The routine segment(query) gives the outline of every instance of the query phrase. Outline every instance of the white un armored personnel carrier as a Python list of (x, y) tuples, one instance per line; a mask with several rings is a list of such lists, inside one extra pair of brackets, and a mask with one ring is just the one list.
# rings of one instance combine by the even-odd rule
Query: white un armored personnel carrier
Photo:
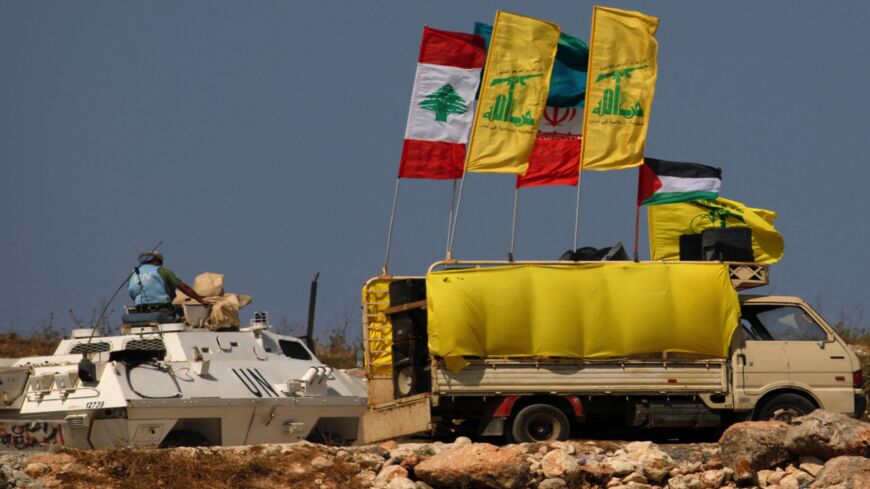
[(250, 326), (230, 331), (209, 331), (182, 323), (127, 325), (117, 336), (98, 336), (90, 329), (75, 330), (69, 339), (62, 340), (52, 356), (0, 360), (0, 449), (21, 449), (63, 446), (94, 448), (129, 446), (234, 445), (293, 442), (306, 439), (320, 442), (350, 444), (361, 438), (360, 417), (366, 409), (366, 388), (360, 379), (322, 364), (302, 340), (270, 332), (266, 314), (257, 312)]

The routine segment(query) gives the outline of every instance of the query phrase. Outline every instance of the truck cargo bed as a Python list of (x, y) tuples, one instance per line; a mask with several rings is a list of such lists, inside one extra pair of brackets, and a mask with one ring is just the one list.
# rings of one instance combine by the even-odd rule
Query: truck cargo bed
[(544, 393), (578, 395), (587, 394), (633, 394), (722, 393), (727, 391), (727, 364), (725, 360), (613, 360), (599, 361), (515, 359), (488, 359), (484, 360), (472, 360), (462, 371), (455, 373), (446, 368), (440, 359), (433, 362), (433, 379), (432, 392), (439, 395), (460, 396), (502, 395)]

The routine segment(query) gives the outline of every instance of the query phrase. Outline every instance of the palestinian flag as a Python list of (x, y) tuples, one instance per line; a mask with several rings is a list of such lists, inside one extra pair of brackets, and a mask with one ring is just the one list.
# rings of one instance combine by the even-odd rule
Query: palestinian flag
[(486, 56), (483, 37), (476, 35), (438, 30), (425, 26), (418, 62), (398, 176), (402, 178), (453, 179), (462, 177), (465, 159), (466, 145), (473, 120), (474, 102)]
[(721, 169), (706, 165), (694, 163), (674, 162), (644, 157), (644, 164), (640, 167), (637, 200), (637, 205), (653, 205), (694, 201), (699, 200), (714, 200), (718, 195), (721, 184)]

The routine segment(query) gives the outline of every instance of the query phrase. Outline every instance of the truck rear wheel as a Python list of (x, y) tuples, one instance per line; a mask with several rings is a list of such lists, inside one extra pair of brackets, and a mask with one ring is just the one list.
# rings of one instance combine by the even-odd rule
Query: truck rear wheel
[(817, 408), (815, 405), (805, 398), (797, 394), (791, 393), (782, 393), (773, 396), (764, 403), (761, 408), (756, 417), (757, 420), (773, 420), (789, 422), (794, 418), (808, 414)]
[(568, 418), (560, 409), (548, 404), (532, 404), (521, 409), (513, 418), (511, 425), (511, 437), (514, 442), (538, 442), (543, 441), (566, 440), (570, 433), (570, 424)]

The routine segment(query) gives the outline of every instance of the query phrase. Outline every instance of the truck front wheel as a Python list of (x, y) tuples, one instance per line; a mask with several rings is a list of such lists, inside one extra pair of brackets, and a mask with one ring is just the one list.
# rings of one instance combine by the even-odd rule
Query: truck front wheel
[(791, 393), (782, 393), (773, 396), (764, 403), (756, 416), (756, 420), (772, 420), (789, 422), (794, 418), (808, 414), (817, 408), (812, 402), (797, 394)]
[(513, 418), (511, 425), (511, 436), (514, 442), (538, 442), (543, 441), (566, 440), (570, 433), (570, 424), (568, 418), (560, 409), (548, 404), (532, 404), (521, 409)]

